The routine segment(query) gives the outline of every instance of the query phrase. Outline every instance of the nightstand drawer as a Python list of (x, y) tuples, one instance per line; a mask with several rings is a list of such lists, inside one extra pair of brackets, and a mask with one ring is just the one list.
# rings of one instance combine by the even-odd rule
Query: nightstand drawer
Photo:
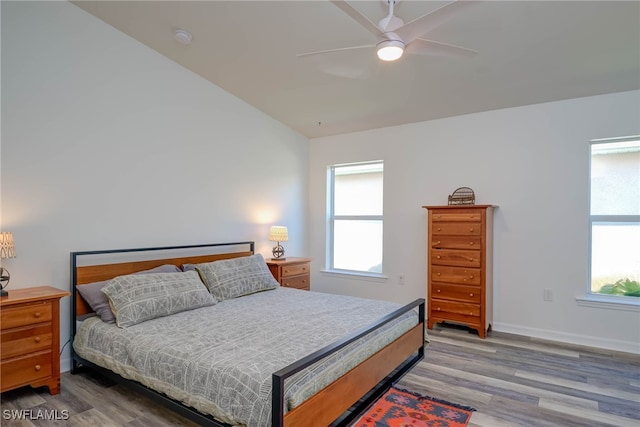
[(50, 302), (39, 302), (31, 304), (20, 306), (3, 308), (0, 315), (1, 326), (3, 330), (15, 327), (24, 326), (44, 322), (51, 321), (52, 317), (52, 308)]
[(24, 357), (9, 359), (2, 362), (0, 371), (1, 385), (2, 391), (13, 388), (20, 385), (25, 385), (42, 378), (43, 379), (51, 376), (52, 372), (52, 356), (51, 351), (47, 351)]
[(303, 263), (297, 264), (287, 265), (282, 267), (282, 276), (284, 277), (300, 275), (309, 273), (309, 263)]
[(1, 343), (3, 360), (45, 349), (50, 349), (53, 342), (53, 332), (50, 324), (46, 324), (41, 326), (17, 328), (6, 331), (3, 331)]
[(281, 285), (285, 287), (295, 288), (299, 289), (308, 290), (310, 289), (310, 279), (309, 275), (301, 275), (303, 276), (289, 277), (283, 277)]

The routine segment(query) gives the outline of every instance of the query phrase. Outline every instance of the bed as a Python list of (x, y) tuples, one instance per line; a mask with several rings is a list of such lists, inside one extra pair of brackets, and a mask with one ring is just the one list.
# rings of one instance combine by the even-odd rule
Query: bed
[[(124, 382), (202, 425), (222, 426), (237, 425), (308, 426), (347, 425), (424, 356), (424, 299), (404, 306), (392, 303), (283, 288), (275, 284), (259, 254), (255, 254), (253, 241), (199, 245), (76, 252), (71, 253), (72, 308), (72, 373), (87, 367)], [(156, 281), (169, 283), (170, 291), (189, 296), (189, 309), (175, 309), (175, 295), (168, 304), (153, 306), (175, 311), (165, 315), (145, 317), (147, 309), (128, 310), (117, 301), (120, 295), (142, 292), (135, 286), (155, 286)], [(110, 294), (112, 309), (118, 308), (115, 323), (105, 323), (84, 296), (95, 283), (109, 284), (103, 291)], [(251, 277), (241, 285), (250, 287), (239, 293), (225, 287), (215, 288), (209, 267), (219, 282), (239, 274)], [(199, 289), (179, 287), (184, 283), (197, 281), (203, 286)], [(261, 281), (268, 285), (256, 291), (251, 286)], [(213, 295), (215, 303), (210, 302), (205, 294)]]

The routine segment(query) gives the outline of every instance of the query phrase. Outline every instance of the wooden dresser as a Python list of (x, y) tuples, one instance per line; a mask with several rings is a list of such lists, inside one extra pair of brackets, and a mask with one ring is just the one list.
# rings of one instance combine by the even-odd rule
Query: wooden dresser
[(431, 329), (435, 323), (446, 321), (465, 325), (476, 330), (481, 338), (485, 338), (492, 325), (492, 241), (493, 205), (453, 205), (449, 206), (423, 206), (428, 212), (427, 271), (428, 293), (428, 328)]
[(283, 287), (287, 287), (305, 290), (310, 290), (310, 265), (311, 259), (307, 258), (291, 257), (286, 257), (286, 259), (280, 261), (271, 259), (267, 259), (266, 262), (271, 272), (275, 278)]
[(1, 332), (0, 355), (1, 360), (0, 385), (0, 392), (27, 385), (34, 387), (47, 386), (51, 394), (58, 394), (60, 390), (60, 351), (59, 300), (70, 293), (50, 286), (43, 286), (23, 289), (10, 290), (9, 295), (0, 299), (0, 326)]

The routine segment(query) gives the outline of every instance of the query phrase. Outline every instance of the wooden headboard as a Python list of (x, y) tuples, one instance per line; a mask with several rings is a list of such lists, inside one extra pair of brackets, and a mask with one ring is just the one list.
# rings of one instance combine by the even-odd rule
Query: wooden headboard
[[(77, 287), (95, 282), (108, 280), (118, 276), (130, 274), (167, 264), (171, 264), (180, 267), (184, 264), (193, 264), (253, 255), (255, 245), (254, 241), (244, 242), (217, 243), (197, 245), (111, 250), (71, 252), (71, 286), (73, 298), (72, 321), (72, 329), (75, 336), (75, 318), (82, 315), (94, 312), (77, 290)], [(90, 264), (79, 266), (79, 262), (109, 256), (138, 256), (153, 257), (153, 253), (157, 254), (164, 253), (161, 258), (148, 259), (137, 261), (125, 261), (114, 263)], [(198, 255), (180, 255), (180, 252), (188, 252), (197, 251)], [(166, 256), (167, 252), (172, 253), (170, 257)]]

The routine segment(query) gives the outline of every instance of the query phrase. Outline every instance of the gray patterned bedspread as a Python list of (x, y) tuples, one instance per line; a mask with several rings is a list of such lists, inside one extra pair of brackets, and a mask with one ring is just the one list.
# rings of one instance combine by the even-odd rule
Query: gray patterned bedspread
[[(271, 374), (402, 307), (394, 303), (283, 288), (278, 288), (221, 302), (216, 305), (183, 312), (151, 320), (123, 329), (94, 317), (83, 321), (74, 340), (74, 350), (83, 358), (113, 371), (126, 378), (135, 380), (189, 406), (229, 424), (254, 427), (271, 425)], [(287, 409), (293, 408), (417, 324), (417, 316), (413, 311), (342, 350), (328, 360), (323, 360), (285, 381), (285, 396)]]

